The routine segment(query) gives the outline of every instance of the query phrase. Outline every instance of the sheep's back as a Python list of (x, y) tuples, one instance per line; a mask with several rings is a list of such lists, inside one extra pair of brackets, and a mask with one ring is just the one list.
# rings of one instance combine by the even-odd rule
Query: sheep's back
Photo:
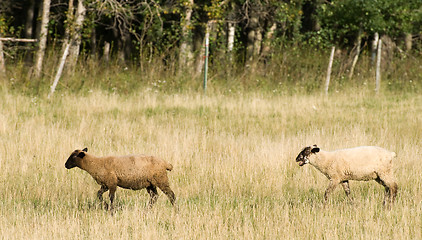
[(339, 150), (332, 152), (336, 159), (339, 159), (339, 164), (343, 165), (344, 172), (353, 174), (355, 178), (364, 180), (371, 177), (374, 173), (387, 171), (392, 168), (392, 160), (396, 154), (380, 147), (365, 146), (363, 147), (359, 147)]
[(152, 156), (138, 155), (130, 155), (128, 156), (122, 156), (111, 158), (112, 171), (114, 171), (118, 180), (118, 185), (124, 188), (141, 189), (147, 187), (151, 182), (156, 180), (157, 176), (161, 175), (166, 174), (165, 162), (158, 158)]

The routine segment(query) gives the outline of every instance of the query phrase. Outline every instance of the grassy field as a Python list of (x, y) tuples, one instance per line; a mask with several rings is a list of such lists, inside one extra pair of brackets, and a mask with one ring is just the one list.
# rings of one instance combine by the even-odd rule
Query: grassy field
[[(4, 91), (0, 95), (0, 239), (422, 239), (422, 96), (415, 94), (403, 95), (389, 94), (377, 96), (367, 91), (356, 91), (345, 93), (333, 93), (328, 97), (317, 94), (306, 95), (266, 96), (258, 94), (220, 95), (170, 94), (142, 92), (128, 96), (107, 94), (96, 91), (82, 95), (58, 94), (52, 99), (24, 96)], [(137, 191), (118, 189), (116, 195), (116, 213), (112, 216), (100, 207), (96, 195), (99, 187), (88, 173), (78, 169), (66, 170), (64, 164), (72, 150), (88, 147), (90, 153), (100, 156), (134, 153), (142, 153), (160, 156), (174, 165), (173, 171), (169, 173), (170, 183), (177, 197), (177, 210), (171, 207), (165, 195), (161, 193), (157, 203), (152, 210), (147, 211), (146, 206), (149, 196), (145, 190)], [(375, 182), (350, 182), (353, 200), (350, 204), (341, 188), (337, 188), (328, 204), (323, 204), (323, 195), (329, 180), (311, 166), (298, 167), (295, 158), (303, 146), (317, 143), (322, 149), (331, 150), (362, 145), (377, 145), (396, 152), (395, 172), (400, 187), (395, 207), (390, 211), (382, 207), (384, 188)]]

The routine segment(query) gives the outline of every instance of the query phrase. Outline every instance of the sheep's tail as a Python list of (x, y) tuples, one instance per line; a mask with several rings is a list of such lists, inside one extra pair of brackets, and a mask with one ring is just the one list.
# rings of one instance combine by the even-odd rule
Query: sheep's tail
[(392, 159), (393, 158), (394, 158), (398, 155), (394, 152), (391, 152)]
[(165, 164), (166, 170), (171, 171), (173, 168), (173, 166), (169, 163), (166, 162)]

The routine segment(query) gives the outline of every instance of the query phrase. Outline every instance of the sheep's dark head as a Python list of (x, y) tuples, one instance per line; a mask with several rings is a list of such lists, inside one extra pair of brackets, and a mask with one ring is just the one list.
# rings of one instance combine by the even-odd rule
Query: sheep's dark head
[(309, 156), (312, 154), (314, 154), (320, 151), (320, 148), (316, 146), (318, 145), (314, 145), (312, 146), (308, 146), (303, 149), (298, 155), (295, 161), (299, 163), (299, 166), (302, 166), (308, 163), (309, 163)]
[(78, 160), (83, 158), (84, 157), (86, 152), (87, 152), (87, 148), (82, 149), (84, 150), (76, 150), (72, 152), (72, 153), (67, 160), (65, 164), (65, 166), (68, 170), (69, 169), (73, 168), (77, 166), (77, 162)]

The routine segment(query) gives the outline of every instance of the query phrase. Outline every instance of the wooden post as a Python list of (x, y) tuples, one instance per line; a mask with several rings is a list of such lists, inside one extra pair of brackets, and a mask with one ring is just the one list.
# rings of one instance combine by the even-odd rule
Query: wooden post
[(3, 49), (3, 43), (0, 39), (0, 75), (4, 75), (6, 73), (5, 66), (4, 56)]
[(204, 81), (203, 83), (204, 93), (206, 93), (207, 84), (207, 80), (208, 64), (209, 45), (209, 33), (208, 28), (205, 37), (205, 46), (204, 63)]
[(329, 84), (330, 82), (331, 72), (332, 66), (335, 50), (335, 46), (333, 46), (331, 51), (327, 73), (325, 85), (325, 94), (328, 95)]
[(383, 40), (379, 39), (378, 46), (377, 56), (376, 73), (376, 84), (375, 91), (378, 95), (380, 89), (381, 75), (380, 69), (381, 61), (382, 45), (382, 41)]

